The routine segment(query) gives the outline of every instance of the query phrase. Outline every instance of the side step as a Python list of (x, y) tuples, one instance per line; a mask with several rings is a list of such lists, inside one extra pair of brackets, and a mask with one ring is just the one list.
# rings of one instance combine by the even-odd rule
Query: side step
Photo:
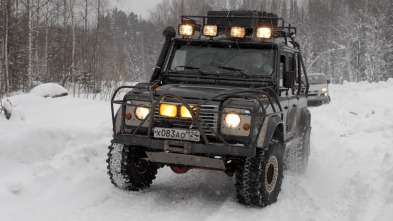
[(146, 152), (147, 156), (149, 157), (145, 159), (154, 162), (185, 165), (210, 168), (219, 169), (225, 170), (226, 168), (224, 163), (222, 159), (214, 159), (206, 157), (196, 156), (190, 155), (178, 154), (162, 152)]

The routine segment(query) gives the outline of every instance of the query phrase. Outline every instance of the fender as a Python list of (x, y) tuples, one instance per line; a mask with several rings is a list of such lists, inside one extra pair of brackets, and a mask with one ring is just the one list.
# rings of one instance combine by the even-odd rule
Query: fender
[(115, 133), (118, 134), (120, 133), (122, 121), (123, 112), (123, 108), (121, 107), (120, 106), (117, 112), (116, 111), (115, 120), (116, 118), (115, 123)]
[(279, 139), (282, 143), (284, 142), (283, 129), (283, 123), (280, 117), (276, 115), (272, 116), (267, 116), (265, 119), (261, 130), (257, 141), (257, 148), (263, 148), (268, 146), (270, 142), (270, 141), (274, 134), (277, 128), (279, 129), (279, 133), (278, 137)]

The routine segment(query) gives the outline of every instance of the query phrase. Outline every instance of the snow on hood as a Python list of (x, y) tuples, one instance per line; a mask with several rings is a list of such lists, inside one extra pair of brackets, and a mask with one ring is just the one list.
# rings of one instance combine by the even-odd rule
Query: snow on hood
[(42, 84), (37, 86), (30, 91), (30, 94), (34, 94), (43, 97), (56, 97), (69, 95), (66, 89), (58, 84), (54, 83), (45, 83), (47, 84)]

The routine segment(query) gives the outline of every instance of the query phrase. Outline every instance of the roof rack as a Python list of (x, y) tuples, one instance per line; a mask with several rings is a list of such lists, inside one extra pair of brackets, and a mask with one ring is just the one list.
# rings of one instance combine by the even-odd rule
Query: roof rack
[(284, 37), (286, 45), (288, 41), (287, 38), (289, 37), (293, 41), (297, 31), (297, 28), (290, 25), (285, 26), (285, 22), (283, 18), (278, 17), (276, 14), (258, 11), (208, 11), (207, 16), (203, 16), (185, 15), (181, 16), (181, 23), (193, 22), (195, 30), (200, 32), (199, 39), (202, 35), (202, 30), (205, 25), (217, 25), (218, 29), (222, 32), (226, 30), (231, 27), (237, 26), (244, 27), (247, 33), (247, 36), (252, 38), (255, 34), (256, 29), (261, 25), (266, 25), (272, 28), (272, 38), (277, 38)]

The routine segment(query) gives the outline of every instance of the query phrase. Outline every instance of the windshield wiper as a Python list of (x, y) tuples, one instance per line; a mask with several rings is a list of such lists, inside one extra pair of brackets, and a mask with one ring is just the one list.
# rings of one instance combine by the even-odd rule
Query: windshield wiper
[(245, 77), (249, 77), (249, 75), (247, 75), (247, 74), (243, 72), (243, 70), (231, 67), (221, 66), (220, 67), (216, 67), (218, 68), (228, 70), (235, 71), (241, 74)]
[[(199, 67), (187, 66), (176, 66), (173, 68), (182, 68), (191, 70), (195, 70), (201, 74), (204, 75), (206, 75), (206, 73), (202, 71), (201, 71)], [(177, 71), (179, 70), (175, 70), (173, 71)]]

